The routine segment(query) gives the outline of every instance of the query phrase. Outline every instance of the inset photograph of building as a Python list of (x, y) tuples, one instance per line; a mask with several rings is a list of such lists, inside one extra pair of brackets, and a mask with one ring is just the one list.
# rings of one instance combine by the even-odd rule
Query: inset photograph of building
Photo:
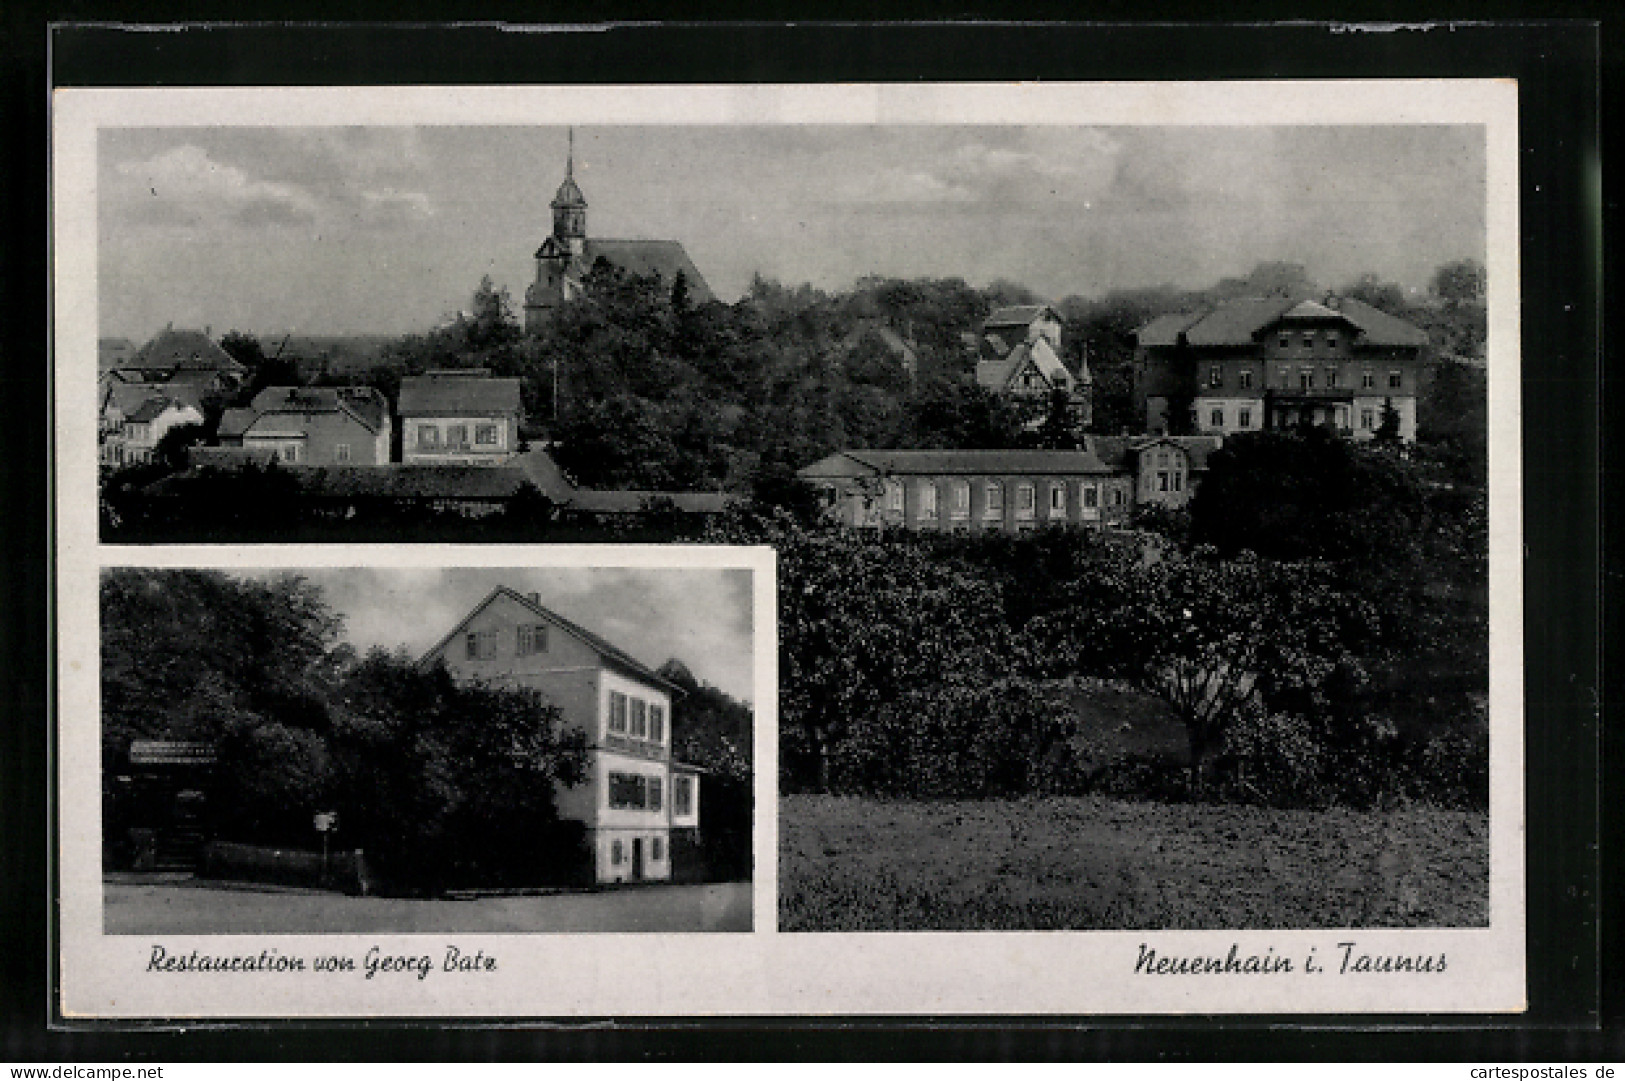
[(329, 568), (228, 570), (118, 567), (101, 574), (103, 857), (106, 934), (233, 933), (748, 931), (752, 924), (752, 571), (746, 570), (593, 568)]

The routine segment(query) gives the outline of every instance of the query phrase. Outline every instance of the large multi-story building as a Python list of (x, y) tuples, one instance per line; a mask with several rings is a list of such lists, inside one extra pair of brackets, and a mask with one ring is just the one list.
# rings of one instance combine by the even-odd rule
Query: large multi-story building
[(1358, 439), (1374, 437), (1391, 411), (1397, 420), (1399, 438), (1415, 440), (1417, 388), (1428, 340), (1423, 330), (1354, 299), (1329, 296), (1322, 302), (1281, 297), (1238, 299), (1204, 311), (1164, 314), (1137, 330), (1133, 393), (1147, 432), (1224, 434), (1305, 425), (1327, 426)]
[(561, 711), (563, 726), (584, 732), (587, 742), (587, 778), (580, 784), (554, 790), (559, 817), (585, 824), (593, 881), (603, 883), (671, 879), (674, 841), (681, 851), (694, 851), (700, 824), (700, 770), (672, 760), (672, 706), (681, 689), (612, 643), (540, 605), (538, 597), (499, 586), (419, 660), (424, 667), (442, 663), (456, 680), (539, 690)]

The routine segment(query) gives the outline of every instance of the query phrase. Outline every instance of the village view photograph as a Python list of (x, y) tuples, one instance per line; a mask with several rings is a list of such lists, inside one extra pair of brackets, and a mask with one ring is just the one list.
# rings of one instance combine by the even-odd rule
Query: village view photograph
[(234, 570), (113, 567), (101, 575), (103, 920), (107, 934), (747, 931), (751, 928), (753, 708), (751, 570), (574, 568), (322, 568)]
[[(1475, 125), (790, 125), (102, 129), (97, 142), (99, 524), (105, 543), (683, 541), (774, 546), (778, 563), (778, 919), (781, 931), (1481, 927), (1489, 924), (1489, 636), (1485, 128)], [(106, 796), (112, 807), (172, 755), (276, 789), (276, 800), (212, 797), (211, 814), (253, 847), (312, 837), (312, 811), (337, 811), (336, 850), (364, 849), (369, 875), (399, 891), (501, 885), (554, 860), (470, 843), (470, 836), (591, 850), (602, 883), (609, 824), (572, 815), (572, 749), (536, 727), (530, 771), (459, 803), (457, 770), (477, 759), (516, 769), (508, 723), (572, 700), (550, 684), (472, 680), (482, 610), (544, 624), (618, 675), (671, 702), (656, 771), (670, 822), (620, 854), (653, 878), (680, 868), (674, 784), (699, 766), (700, 839), (680, 842), (708, 875), (740, 881), (739, 865), (709, 848), (731, 784), (747, 785), (745, 691), (696, 666), (710, 651), (673, 649), (679, 669), (626, 661), (602, 607), (563, 623), (542, 585), (491, 581), (450, 604), (409, 660), (334, 639), (342, 575), (304, 573), (304, 584), (216, 574), (109, 570), (103, 577)], [(139, 626), (200, 635), (198, 613), (294, 605), (303, 650), (186, 674), (184, 689), (144, 688), (175, 648)], [(164, 833), (109, 811), (111, 866), (164, 859)], [(390, 586), (398, 634), (428, 621), (416, 597)], [(497, 649), (524, 648), (523, 625), (498, 628)], [(495, 721), (465, 730), (466, 695)], [(397, 762), (390, 775), (344, 772), (369, 760)]]

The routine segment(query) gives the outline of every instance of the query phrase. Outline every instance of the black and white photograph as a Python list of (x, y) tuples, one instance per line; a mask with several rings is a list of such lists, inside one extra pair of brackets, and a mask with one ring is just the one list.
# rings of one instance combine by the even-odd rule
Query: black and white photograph
[(103, 570), (100, 603), (105, 921), (108, 934), (461, 932), (748, 931), (751, 923), (752, 680), (751, 572), (559, 568), (226, 570), (119, 567)]
[[(218, 101), (112, 92), (67, 99), (57, 162), (75, 209), (58, 278), (97, 313), (59, 346), (59, 440), (81, 466), (62, 513), (96, 542), (75, 588), (99, 593), (102, 945), (122, 935), (742, 931), (707, 956), (677, 941), (671, 964), (738, 980), (688, 1008), (820, 1013), (1518, 1010), (1524, 1005), (1515, 85), (1392, 83), (682, 88), (549, 88), (221, 93)], [(459, 556), (494, 551), (653, 551), (709, 563), (670, 611), (627, 608), (638, 590), (602, 567), (604, 599), (577, 605), (555, 572)], [(726, 613), (716, 559), (770, 551)], [(773, 666), (735, 669), (767, 624), (746, 602), (771, 588)], [(251, 561), (262, 543), (324, 553), (316, 567)], [(1180, 991), (1166, 976), (1275, 976)], [(380, 543), (419, 553), (386, 568), (360, 556)], [(166, 553), (236, 548), (246, 555), (189, 565)]]

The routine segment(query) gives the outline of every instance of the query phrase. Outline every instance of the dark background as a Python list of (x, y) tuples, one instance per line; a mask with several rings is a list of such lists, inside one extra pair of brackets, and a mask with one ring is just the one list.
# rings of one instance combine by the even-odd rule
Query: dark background
[[(1598, 130), (1618, 130), (1619, 30), (1600, 4), (1546, 3), (1540, 13), (1569, 21), (1531, 21), (1530, 4), (1345, 4), (1338, 18), (1406, 22), (1406, 28), (1353, 32), (1325, 24), (1157, 25), (972, 23), (964, 11), (846, 6), (856, 15), (957, 20), (932, 24), (788, 24), (809, 11), (757, 4), (749, 17), (777, 22), (601, 26), (592, 32), (513, 34), (492, 26), (216, 25), (150, 33), (86, 23), (117, 17), (109, 4), (63, 3), (50, 10), (22, 3), (0, 10), (0, 114), (8, 160), (0, 169), (0, 284), (9, 303), (0, 327), (0, 401), (8, 406), (6, 453), (0, 456), (0, 613), (0, 1060), (15, 1062), (214, 1059), (963, 1058), (1552, 1060), (1580, 1065), (1625, 1060), (1619, 956), (1619, 812), (1617, 732), (1604, 739), (1598, 717), (1618, 674), (1600, 670), (1605, 582), (1620, 570), (1603, 559), (1604, 485), (1600, 334), (1603, 220), (1618, 218), (1612, 187), (1598, 185), (1618, 151), (1598, 144)], [(582, 1025), (488, 1028), (369, 1023), (140, 1030), (52, 1028), (48, 757), (54, 673), (50, 670), (49, 338), (47, 170), (48, 86), (405, 83), (1104, 80), (1507, 76), (1520, 81), (1523, 278), (1529, 1014), (1511, 1017), (912, 1020), (643, 1022), (609, 1031)], [(403, 18), (400, 4), (255, 4), (262, 18)], [(1198, 4), (1098, 5), (1092, 18), (1205, 19)], [(1316, 13), (1279, 4), (1234, 3), (1223, 12), (1231, 19), (1302, 19)], [(226, 13), (197, 3), (147, 5), (146, 19), (201, 19)], [(1414, 25), (1425, 16), (1525, 21)], [(435, 19), (486, 17), (441, 4)], [(620, 8), (621, 18), (651, 19), (655, 12)], [(531, 17), (556, 23), (567, 16), (555, 9)]]

